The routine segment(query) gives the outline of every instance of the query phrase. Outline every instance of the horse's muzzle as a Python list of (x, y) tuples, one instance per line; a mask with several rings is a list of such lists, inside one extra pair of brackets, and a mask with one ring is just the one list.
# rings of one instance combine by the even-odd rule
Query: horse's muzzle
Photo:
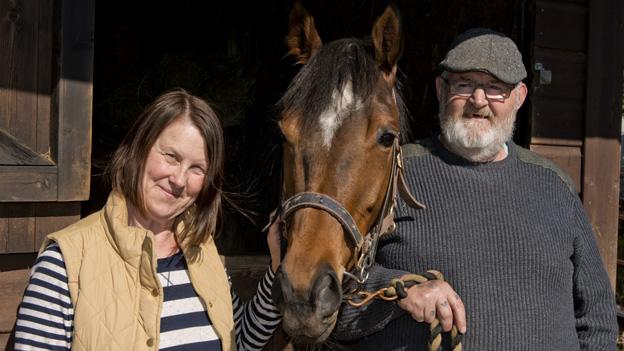
[(335, 324), (337, 313), (341, 303), (342, 297), (341, 285), (335, 272), (331, 268), (326, 267), (316, 274), (312, 282), (305, 288), (294, 289), (287, 274), (281, 268), (276, 274), (272, 289), (273, 301), (282, 314), (282, 327), (287, 334), (299, 341), (307, 343), (321, 343), (329, 336)]

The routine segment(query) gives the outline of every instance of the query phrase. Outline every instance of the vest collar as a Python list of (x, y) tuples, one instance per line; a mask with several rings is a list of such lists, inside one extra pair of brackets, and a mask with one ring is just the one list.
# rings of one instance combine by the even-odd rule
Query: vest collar
[(128, 225), (128, 212), (125, 198), (119, 193), (114, 191), (110, 194), (101, 216), (106, 235), (114, 250), (125, 260), (136, 258), (141, 255), (143, 245), (146, 237), (150, 232), (144, 229)]

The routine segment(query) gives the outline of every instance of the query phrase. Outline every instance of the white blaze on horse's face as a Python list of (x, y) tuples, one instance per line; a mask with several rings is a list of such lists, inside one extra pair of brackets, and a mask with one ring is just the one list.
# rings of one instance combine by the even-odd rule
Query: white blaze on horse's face
[(362, 101), (358, 97), (354, 96), (351, 80), (344, 84), (342, 91), (334, 90), (332, 94), (332, 105), (321, 114), (319, 118), (323, 137), (323, 144), (329, 151), (334, 135), (344, 120), (354, 112), (362, 107)]

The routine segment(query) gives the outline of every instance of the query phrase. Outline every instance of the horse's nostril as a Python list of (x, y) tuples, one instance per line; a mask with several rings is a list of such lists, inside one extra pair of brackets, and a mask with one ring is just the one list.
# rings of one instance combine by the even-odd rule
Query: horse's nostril
[(320, 274), (317, 279), (314, 289), (314, 295), (316, 298), (316, 307), (318, 314), (324, 318), (334, 314), (338, 309), (340, 305), (342, 297), (342, 293), (338, 279), (334, 271), (330, 269), (328, 269), (325, 274)]

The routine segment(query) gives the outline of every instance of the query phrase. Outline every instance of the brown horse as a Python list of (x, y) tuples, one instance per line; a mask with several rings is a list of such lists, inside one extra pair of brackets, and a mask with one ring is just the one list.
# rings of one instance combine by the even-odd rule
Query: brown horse
[[(398, 159), (398, 140), (401, 136), (404, 110), (396, 86), (397, 63), (402, 50), (399, 18), (395, 10), (389, 6), (373, 25), (372, 40), (341, 39), (323, 46), (314, 24), (314, 20), (301, 5), (296, 4), (290, 15), (290, 27), (287, 39), (291, 54), (304, 66), (292, 81), (280, 102), (281, 114), (279, 125), (284, 136), (283, 149), (283, 192), (288, 201), (283, 216), (287, 250), (273, 285), (274, 300), (282, 313), (284, 330), (297, 341), (308, 343), (322, 343), (333, 329), (343, 296), (342, 288), (344, 277), (359, 261), (357, 253), (363, 250), (357, 233), (369, 233), (372, 227), (382, 226), (378, 217), (392, 218), (393, 194), (388, 194)], [(356, 278), (363, 279), (363, 273)]]

